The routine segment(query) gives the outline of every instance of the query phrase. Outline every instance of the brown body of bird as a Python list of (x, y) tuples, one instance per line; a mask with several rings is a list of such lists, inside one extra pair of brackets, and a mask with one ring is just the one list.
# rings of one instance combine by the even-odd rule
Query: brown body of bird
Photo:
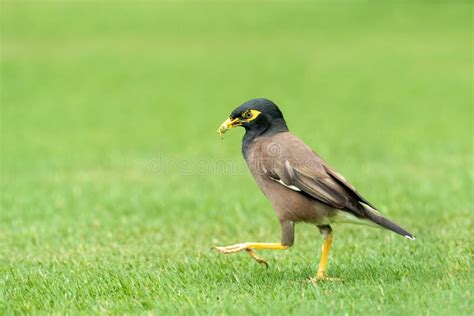
[(242, 144), (242, 152), (249, 168), (259, 187), (272, 204), (281, 225), (281, 240), (277, 243), (268, 243), (246, 242), (224, 247), (214, 247), (218, 251), (226, 254), (245, 251), (260, 263), (266, 264), (265, 260), (257, 255), (254, 250), (262, 249), (277, 250), (285, 250), (294, 244), (294, 223), (303, 222), (315, 224), (319, 229), (324, 239), (320, 264), (314, 280), (327, 280), (326, 267), (333, 236), (331, 223), (355, 223), (381, 227), (395, 232), (411, 240), (416, 239), (413, 235), (380, 214), (373, 205), (363, 198), (347, 180), (333, 169), (302, 141), (289, 132), (287, 125), (279, 108), (268, 99), (252, 99), (235, 109), (230, 116), (220, 127), (218, 131), (221, 135), (233, 127), (241, 126), (246, 129)]

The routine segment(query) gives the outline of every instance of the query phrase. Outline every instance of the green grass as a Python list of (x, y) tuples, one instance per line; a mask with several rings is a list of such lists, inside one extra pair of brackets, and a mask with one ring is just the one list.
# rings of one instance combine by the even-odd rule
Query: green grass
[[(141, 3), (47, 2), (1, 1), (1, 201), (0, 224), (0, 313), (78, 313), (241, 314), (315, 314), (466, 315), (472, 313), (473, 194), (472, 91), (472, 5), (460, 3), (389, 4), (284, 2)], [(413, 243), (390, 232), (349, 225), (336, 227), (328, 274), (343, 278), (344, 282), (312, 284), (304, 280), (315, 274), (322, 239), (314, 226), (298, 225), (295, 246), (285, 252), (259, 252), (271, 263), (268, 270), (241, 254), (225, 256), (212, 252), (209, 247), (245, 241), (279, 241), (279, 227), (274, 213), (243, 165), (240, 149), (241, 130), (231, 131), (222, 142), (214, 131), (234, 107), (253, 97), (269, 97), (281, 105), (291, 130), (300, 136), (386, 214), (419, 237)], [(234, 173), (223, 170), (228, 164), (238, 169)]]

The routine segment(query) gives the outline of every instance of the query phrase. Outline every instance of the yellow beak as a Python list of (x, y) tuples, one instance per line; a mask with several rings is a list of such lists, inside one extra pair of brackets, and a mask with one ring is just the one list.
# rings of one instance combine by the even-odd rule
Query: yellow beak
[(236, 118), (232, 120), (233, 119), (229, 118), (227, 120), (222, 123), (217, 131), (221, 138), (223, 138), (223, 134), (229, 130), (236, 126), (240, 126), (241, 124), (241, 122), (239, 118)]

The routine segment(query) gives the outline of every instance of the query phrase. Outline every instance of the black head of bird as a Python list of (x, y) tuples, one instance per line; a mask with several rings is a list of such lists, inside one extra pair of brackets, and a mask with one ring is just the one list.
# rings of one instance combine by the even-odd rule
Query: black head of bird
[(261, 98), (252, 99), (244, 103), (232, 111), (228, 119), (222, 123), (218, 130), (218, 132), (221, 136), (230, 129), (237, 126), (241, 126), (245, 128), (247, 133), (254, 137), (260, 136), (264, 134), (268, 134), (280, 132), (287, 132), (288, 128), (282, 113), (276, 104), (267, 99)]
[(255, 249), (284, 250), (294, 243), (294, 225), (298, 222), (312, 223), (319, 229), (324, 238), (321, 260), (315, 279), (320, 280), (326, 279), (326, 265), (333, 236), (331, 225), (335, 223), (356, 223), (388, 229), (411, 240), (416, 239), (412, 234), (380, 214), (376, 208), (356, 191), (354, 187), (340, 174), (333, 169), (302, 141), (289, 132), (282, 113), (276, 104), (266, 99), (252, 99), (237, 107), (217, 131), (221, 136), (227, 131), (237, 126), (242, 126), (247, 130), (243, 139), (243, 153), (250, 170), (257, 183), (274, 208), (281, 227), (281, 241), (276, 243), (266, 243), (246, 242), (224, 247), (214, 247), (217, 251), (228, 254), (245, 251), (257, 261), (266, 264), (264, 260), (255, 253)]

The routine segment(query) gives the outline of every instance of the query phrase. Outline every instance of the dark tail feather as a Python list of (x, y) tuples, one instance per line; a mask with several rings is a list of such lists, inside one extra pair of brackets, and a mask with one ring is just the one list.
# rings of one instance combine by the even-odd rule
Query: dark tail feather
[(416, 238), (415, 236), (404, 229), (393, 222), (381, 216), (375, 215), (371, 216), (370, 215), (370, 219), (377, 224), (383, 227), (403, 236), (408, 239), (413, 240), (417, 239)]
[(372, 209), (368, 209), (368, 207), (365, 207), (367, 217), (373, 222), (383, 227), (403, 236), (408, 239), (413, 240), (417, 239), (416, 238), (415, 236), (404, 229), (398, 225), (384, 217), (378, 214), (377, 213), (376, 211)]

